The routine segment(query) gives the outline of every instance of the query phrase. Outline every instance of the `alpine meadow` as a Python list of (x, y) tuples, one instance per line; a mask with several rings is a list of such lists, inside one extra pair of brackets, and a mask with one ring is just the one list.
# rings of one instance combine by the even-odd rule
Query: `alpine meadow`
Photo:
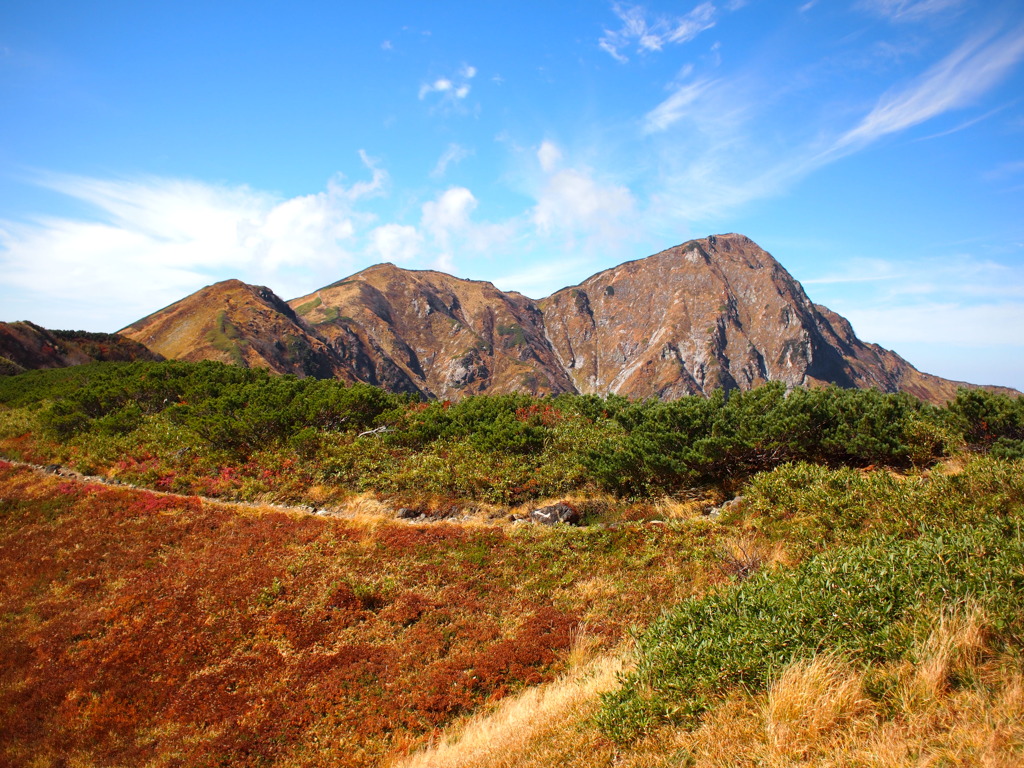
[(1016, 0), (596, 0), (588, 1), (34, 0), (0, 7), (0, 768), (1021, 768), (1024, 763), (1024, 2)]

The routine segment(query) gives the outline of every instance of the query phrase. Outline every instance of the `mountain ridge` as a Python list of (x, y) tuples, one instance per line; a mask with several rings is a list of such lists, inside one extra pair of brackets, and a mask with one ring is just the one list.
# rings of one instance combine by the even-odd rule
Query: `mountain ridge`
[[(747, 389), (769, 381), (783, 381), (789, 386), (840, 386), (908, 392), (936, 404), (951, 399), (959, 386), (978, 386), (921, 373), (896, 353), (859, 339), (846, 319), (809, 298), (803, 288), (774, 257), (744, 235), (729, 233), (691, 240), (647, 257), (626, 261), (536, 301), (516, 291), (502, 292), (488, 281), (463, 279), (435, 270), (408, 270), (389, 263), (378, 263), (286, 303), (267, 288), (229, 280), (209, 286), (119, 331), (170, 359), (213, 359), (289, 373), (364, 382), (429, 398), (456, 399), (473, 394), (521, 391), (537, 395), (567, 392), (673, 399), (688, 394), (707, 394), (717, 387)], [(996, 391), (1016, 392), (1008, 388), (985, 386)]]

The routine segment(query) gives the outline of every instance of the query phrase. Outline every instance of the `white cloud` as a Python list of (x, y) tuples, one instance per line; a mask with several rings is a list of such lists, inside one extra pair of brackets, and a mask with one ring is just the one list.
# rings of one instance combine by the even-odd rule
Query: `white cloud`
[(371, 231), (369, 237), (370, 241), (369, 252), (381, 261), (396, 262), (410, 261), (420, 254), (422, 243), (422, 237), (415, 227), (406, 225), (400, 225), (391, 223), (378, 227)]
[(949, 343), (981, 346), (1024, 345), (1019, 329), (1024, 327), (1024, 268), (964, 254), (951, 253), (898, 261), (874, 258), (851, 259), (844, 270), (801, 281), (806, 286), (814, 286), (815, 300), (821, 301), (849, 319), (862, 339), (892, 346), (905, 343), (926, 343), (941, 340)]
[[(729, 79), (697, 80), (675, 85), (671, 95), (644, 115), (639, 128), (651, 143), (657, 175), (647, 211), (651, 220), (694, 220), (724, 218), (748, 202), (780, 194), (807, 175), (836, 160), (862, 150), (883, 137), (906, 130), (949, 111), (967, 106), (999, 83), (1024, 56), (1024, 30), (1017, 29), (1000, 36), (973, 37), (902, 88), (883, 95), (866, 115), (844, 131), (835, 127), (833, 117), (823, 112), (816, 121), (803, 110), (801, 123), (777, 123), (788, 111), (776, 92), (771, 100), (763, 95), (766, 91), (764, 78), (752, 72)], [(944, 132), (963, 130), (995, 113), (998, 108)]]
[(430, 174), (432, 178), (442, 178), (446, 172), (449, 165), (460, 162), (473, 154), (472, 152), (456, 143), (450, 143), (442, 154)]
[(538, 149), (537, 153), (537, 157), (541, 167), (545, 173), (551, 173), (557, 168), (561, 161), (562, 157), (562, 152), (552, 141), (544, 140)]
[(629, 59), (623, 51), (635, 45), (640, 52), (660, 51), (665, 45), (685, 43), (693, 39), (702, 32), (714, 26), (717, 10), (712, 2), (702, 2), (685, 15), (670, 17), (657, 17), (648, 21), (646, 10), (642, 6), (614, 3), (612, 9), (622, 23), (618, 30), (605, 30), (599, 41), (599, 47), (618, 61), (625, 63)]
[(422, 207), (422, 223), (426, 230), (432, 234), (436, 240), (446, 242), (448, 238), (453, 232), (466, 229), (469, 224), (470, 215), (477, 205), (477, 200), (469, 189), (462, 187), (452, 187), (441, 194), (436, 200), (425, 203)]
[(559, 231), (569, 234), (580, 232), (593, 237), (617, 236), (620, 232), (623, 220), (635, 212), (636, 204), (634, 197), (628, 188), (612, 184), (601, 184), (587, 173), (571, 168), (557, 172), (550, 177), (540, 194), (533, 212), (533, 222), (541, 233), (547, 235)]
[(89, 317), (112, 331), (210, 282), (231, 277), (259, 283), (273, 282), (276, 291), (300, 293), (316, 280), (330, 281), (355, 263), (354, 247), (359, 234), (373, 219), (356, 205), (384, 191), (388, 176), (364, 155), (363, 161), (372, 172), (372, 179), (348, 185), (333, 179), (323, 192), (286, 199), (250, 189), (171, 179), (108, 180), (58, 175), (43, 176), (38, 183), (88, 204), (96, 211), (92, 218), (45, 218), (19, 222), (0, 222), (0, 292), (17, 298), (10, 303), (38, 309), (25, 315), (40, 322), (74, 325), (86, 306)]
[(593, 262), (587, 258), (572, 258), (561, 260), (546, 260), (541, 263), (495, 277), (492, 281), (499, 289), (507, 291), (516, 291), (533, 298), (538, 299), (549, 295), (567, 286), (579, 283), (594, 273)]
[(845, 308), (845, 315), (851, 322), (860, 338), (891, 347), (906, 343), (943, 341), (948, 344), (982, 347), (1007, 346), (1024, 347), (1019, 329), (1024, 327), (1024, 304), (1009, 302), (989, 303), (970, 305), (957, 302), (925, 302), (896, 307), (890, 306), (865, 307), (852, 305)]
[(420, 229), (427, 237), (435, 268), (448, 272), (453, 272), (456, 260), (474, 259), (481, 256), (491, 257), (499, 253), (507, 253), (520, 236), (522, 225), (522, 217), (514, 217), (500, 222), (474, 221), (472, 217), (478, 205), (477, 199), (468, 188), (458, 186), (449, 188), (421, 206)]
[(834, 149), (841, 150), (863, 146), (885, 135), (909, 128), (950, 110), (966, 106), (997, 84), (1024, 55), (1024, 30), (1018, 29), (999, 37), (983, 36), (972, 38), (926, 72), (908, 87), (885, 95), (870, 113), (854, 128), (837, 141)]
[(681, 85), (666, 99), (645, 115), (643, 122), (643, 133), (654, 133), (666, 130), (681, 119), (693, 105), (712, 85), (712, 81), (702, 80)]
[(419, 99), (423, 100), (432, 93), (441, 94), (441, 99), (453, 102), (462, 101), (469, 95), (471, 88), (470, 82), (477, 74), (476, 68), (465, 63), (459, 69), (456, 74), (450, 77), (439, 77), (432, 81), (421, 85), (418, 93)]
[(429, 94), (433, 92), (442, 93), (449, 92), (453, 87), (452, 81), (446, 78), (438, 78), (432, 83), (425, 84), (421, 85), (419, 92), (419, 98), (422, 100)]

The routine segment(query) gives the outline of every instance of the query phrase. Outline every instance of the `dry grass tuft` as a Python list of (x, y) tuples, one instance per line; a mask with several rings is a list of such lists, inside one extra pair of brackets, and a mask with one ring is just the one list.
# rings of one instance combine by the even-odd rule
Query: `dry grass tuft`
[[(1016, 655), (994, 656), (987, 644), (988, 632), (983, 614), (971, 607), (937, 616), (934, 629), (915, 654), (916, 661), (865, 671), (832, 654), (798, 662), (783, 671), (765, 695), (737, 692), (707, 714), (697, 729), (665, 728), (632, 745), (615, 745), (602, 737), (589, 719), (599, 705), (599, 694), (614, 687), (623, 656), (593, 656), (585, 634), (577, 641), (572, 671), (557, 682), (525, 691), (488, 714), (472, 720), (456, 737), (392, 764), (392, 768), (548, 768), (613, 765), (617, 768), (791, 768), (813, 766), (820, 768), (894, 768), (898, 766), (1016, 768), (1024, 764), (1024, 665)], [(888, 693), (873, 700), (867, 693), (869, 677), (884, 676)]]
[(784, 672), (770, 688), (764, 709), (765, 729), (768, 743), (779, 755), (789, 758), (802, 758), (848, 723), (872, 709), (872, 703), (865, 695), (862, 674), (838, 657), (824, 654), (811, 660), (795, 663)]
[(380, 520), (394, 517), (394, 510), (382, 502), (373, 493), (361, 493), (346, 500), (344, 504), (339, 506), (339, 510), (344, 517), (356, 520), (367, 520), (371, 519)]
[(983, 614), (973, 607), (961, 612), (944, 612), (939, 618), (938, 624), (923, 645), (913, 678), (914, 688), (928, 700), (937, 700), (956, 678), (967, 676), (979, 663), (988, 649), (988, 630)]
[(747, 532), (726, 538), (719, 549), (719, 570), (726, 576), (742, 581), (756, 573), (765, 567), (790, 564), (784, 545), (778, 542), (771, 542), (756, 534)]

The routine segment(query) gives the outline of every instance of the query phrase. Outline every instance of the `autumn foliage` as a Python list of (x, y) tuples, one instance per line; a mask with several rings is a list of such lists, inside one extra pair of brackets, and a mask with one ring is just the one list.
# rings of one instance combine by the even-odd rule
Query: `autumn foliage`
[[(693, 588), (678, 576), (690, 567), (688, 535), (659, 528), (559, 531), (335, 519), (213, 504), (194, 498), (64, 480), (0, 462), (0, 761), (7, 765), (370, 765), (390, 751), (410, 749), (455, 719), (562, 670), (571, 644), (583, 621), (601, 643), (612, 645), (630, 622), (645, 622), (663, 605)], [(597, 576), (611, 587), (594, 586)]]

